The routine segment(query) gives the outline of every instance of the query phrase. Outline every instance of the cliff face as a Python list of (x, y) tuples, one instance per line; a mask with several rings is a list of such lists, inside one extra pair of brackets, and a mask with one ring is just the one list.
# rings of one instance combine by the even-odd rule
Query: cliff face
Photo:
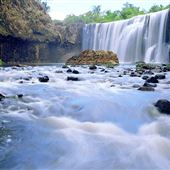
[(62, 26), (58, 26), (54, 25), (51, 19), (47, 13), (44, 10), (41, 5), (34, 0), (0, 0), (0, 57), (3, 61), (8, 62), (52, 62), (63, 61), (62, 56), (66, 55), (70, 52), (75, 50), (80, 49), (80, 38), (81, 26), (77, 30), (77, 26), (67, 26), (69, 27)]

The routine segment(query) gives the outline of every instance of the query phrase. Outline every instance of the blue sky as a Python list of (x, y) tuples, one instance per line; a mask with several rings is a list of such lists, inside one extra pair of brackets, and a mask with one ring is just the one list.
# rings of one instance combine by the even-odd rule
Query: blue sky
[(66, 15), (73, 14), (77, 15), (82, 14), (90, 10), (91, 10), (94, 5), (101, 5), (102, 10), (120, 10), (122, 7), (124, 3), (128, 2), (133, 4), (136, 6), (141, 7), (139, 8), (148, 10), (151, 6), (155, 4), (160, 5), (160, 4), (164, 5), (168, 5), (170, 2), (170, 0), (47, 0), (50, 7), (50, 13), (49, 13), (53, 20), (54, 19), (58, 19), (63, 20)]

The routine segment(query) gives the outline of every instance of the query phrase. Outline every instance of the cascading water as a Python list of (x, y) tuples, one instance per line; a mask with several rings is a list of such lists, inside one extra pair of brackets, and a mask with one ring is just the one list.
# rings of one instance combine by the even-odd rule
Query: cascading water
[(138, 16), (131, 19), (126, 20), (107, 23), (89, 24), (85, 25), (83, 32), (83, 50), (89, 49), (100, 50), (109, 50), (114, 52), (118, 54), (119, 61), (123, 63), (142, 61), (148, 62), (163, 63), (168, 63), (170, 59), (169, 53), (170, 49), (170, 36), (169, 31), (170, 33), (169, 23), (170, 13), (168, 9), (163, 11), (145, 15)]

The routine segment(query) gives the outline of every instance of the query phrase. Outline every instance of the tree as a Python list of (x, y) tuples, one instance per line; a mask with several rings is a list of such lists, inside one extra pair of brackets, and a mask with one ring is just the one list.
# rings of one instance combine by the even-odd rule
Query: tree
[(123, 9), (122, 7), (121, 16), (122, 19), (127, 19), (137, 15), (144, 14), (144, 11), (140, 11), (140, 8), (139, 7), (135, 7), (133, 4), (125, 3)]

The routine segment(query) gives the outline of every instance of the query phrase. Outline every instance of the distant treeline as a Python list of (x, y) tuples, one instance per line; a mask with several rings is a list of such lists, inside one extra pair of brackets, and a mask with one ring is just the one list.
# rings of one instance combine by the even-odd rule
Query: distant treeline
[(66, 24), (83, 23), (101, 23), (114, 21), (131, 18), (131, 17), (143, 14), (152, 13), (150, 12), (155, 12), (170, 8), (170, 4), (166, 6), (160, 5), (155, 5), (153, 6), (147, 11), (143, 9), (140, 9), (140, 7), (137, 7), (132, 4), (128, 3), (125, 3), (122, 8), (121, 10), (113, 11), (110, 10), (104, 11), (101, 10), (101, 6), (100, 5), (92, 7), (94, 8), (88, 12), (81, 15), (77, 16), (73, 14), (67, 16), (62, 22), (58, 20), (55, 20), (55, 23), (60, 24)]

